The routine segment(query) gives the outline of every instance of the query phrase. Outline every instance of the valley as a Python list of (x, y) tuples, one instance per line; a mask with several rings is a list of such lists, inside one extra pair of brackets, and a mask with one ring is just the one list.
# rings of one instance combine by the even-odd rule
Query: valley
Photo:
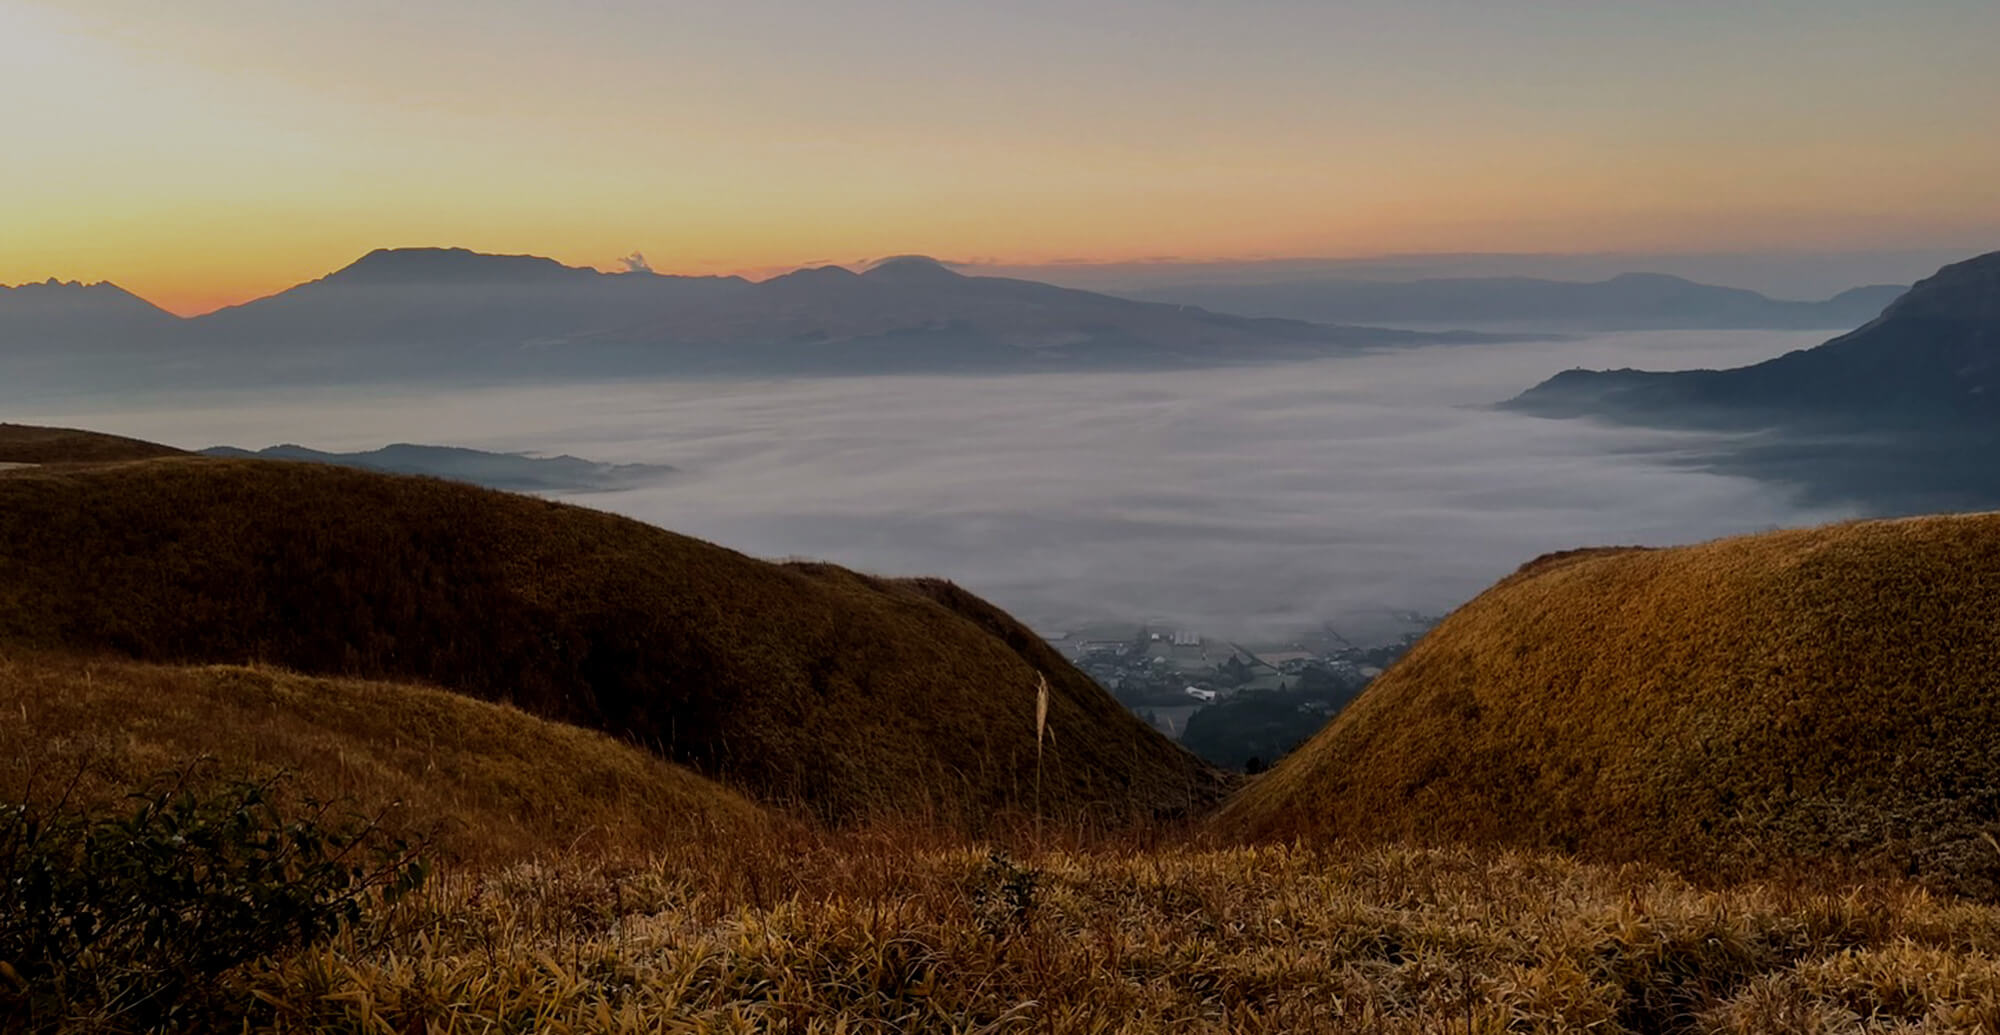
[[(774, 565), (592, 510), (444, 482), (298, 461), (190, 456), (132, 440), (9, 425), (0, 452), (40, 459), (0, 474), (0, 742), (7, 754), (0, 860), (35, 878), (0, 884), (1, 1016), (31, 1029), (201, 1027), (297, 1032), (390, 1026), (468, 1030), (522, 1022), (592, 1031), (975, 1027), (989, 1030), (1330, 1032), (1512, 1029), (1761, 1032), (1796, 1015), (1977, 1031), (1995, 1020), (1993, 865), (1978, 848), (1990, 779), (1961, 779), (1983, 752), (1988, 600), (2000, 580), (1988, 515), (1756, 535), (1672, 550), (1584, 550), (1536, 560), (1392, 655), (1350, 645), (1278, 658), (1232, 643), (1216, 682), (1391, 663), (1369, 691), (1269, 774), (1226, 778), (1145, 725), (1025, 626), (949, 582), (879, 579), (820, 564)], [(1193, 633), (1097, 638), (1074, 644), (1086, 666), (1145, 655), (1198, 664), (1212, 641)], [(163, 942), (120, 911), (124, 894), (198, 924)], [(1880, 628), (1905, 652), (1943, 652), (1948, 671), (1874, 660)], [(1608, 668), (1588, 649), (1605, 598), (1622, 601)], [(233, 921), (209, 916), (188, 895), (267, 902)], [(1571, 699), (1544, 708), (1540, 680), (1580, 665)], [(1745, 722), (1732, 685), (1764, 696), (1774, 720)], [(1547, 761), (1521, 780), (1495, 780), (1487, 767)], [(1936, 670), (1955, 691), (1925, 699), (1910, 692)], [(1792, 659), (1717, 680), (1743, 656)], [(1817, 738), (1835, 723), (1871, 723), (1871, 733)], [(1869, 663), (1880, 677), (1824, 678)]]
[(2000, 1035), (2000, 138), (1996, 0), (1597, 3), (1518, 0), (629, 2), (0, 0), (0, 904), (0, 1035)]

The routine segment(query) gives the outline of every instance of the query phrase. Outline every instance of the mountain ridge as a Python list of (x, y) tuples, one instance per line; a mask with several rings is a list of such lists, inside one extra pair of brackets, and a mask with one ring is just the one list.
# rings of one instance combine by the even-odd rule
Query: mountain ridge
[(1435, 277), (1414, 280), (1314, 279), (1253, 283), (1194, 283), (1153, 287), (1125, 293), (1135, 298), (1189, 301), (1237, 312), (1254, 312), (1305, 320), (1395, 325), (1529, 326), (1552, 330), (1730, 329), (1809, 329), (1849, 327), (1873, 316), (1905, 289), (1891, 284), (1851, 287), (1818, 302), (1777, 299), (1749, 290), (1704, 283), (1669, 274), (1629, 271), (1592, 282), (1521, 276)]
[(1907, 428), (1973, 427), (2000, 432), (2000, 251), (1950, 264), (1914, 285), (1863, 326), (1812, 348), (1798, 350), (1753, 365), (1725, 370), (1655, 371), (1563, 371), (1503, 405), (1544, 416), (1603, 416), (1645, 422), (1696, 424), (1801, 424), (1824, 427)]
[(327, 275), (251, 301), (182, 320), (165, 313), (159, 326), (129, 335), (64, 332), (88, 351), (34, 352), (34, 341), (0, 342), (38, 362), (23, 382), (242, 385), (471, 378), (483, 380), (672, 376), (993, 371), (1206, 365), (1342, 355), (1359, 349), (1487, 340), (1487, 336), (1438, 334), (1231, 316), (1188, 306), (1143, 302), (1027, 281), (965, 276), (928, 257), (898, 255), (858, 273), (837, 265), (804, 269), (754, 282), (738, 277), (664, 275), (643, 270), (610, 274), (533, 255), (488, 255), (463, 248), (379, 248)]
[(212, 446), (199, 451), (204, 455), (222, 458), (286, 460), (340, 465), (384, 472), (448, 478), (493, 489), (527, 492), (590, 492), (613, 491), (644, 485), (676, 472), (672, 466), (655, 464), (607, 464), (570, 455), (540, 456), (520, 452), (502, 453), (452, 446), (394, 443), (370, 451), (330, 452), (287, 443), (252, 451), (228, 446)]
[(73, 348), (90, 346), (106, 337), (137, 336), (158, 339), (168, 337), (181, 327), (183, 319), (111, 282), (60, 281), (53, 278), (14, 286), (0, 285), (0, 356), (21, 352), (25, 342), (40, 342), (52, 347)]

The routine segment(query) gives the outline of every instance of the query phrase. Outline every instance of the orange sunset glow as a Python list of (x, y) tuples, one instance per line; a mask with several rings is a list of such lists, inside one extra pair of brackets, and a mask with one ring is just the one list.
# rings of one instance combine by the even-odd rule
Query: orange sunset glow
[(1292, 11), (1285, 5), (1025, 3), (1002, 10), (873, 0), (840, 8), (774, 0), (738, 5), (355, 3), (312, 9), (203, 0), (171, 9), (130, 0), (83, 4), (0, 3), (0, 85), (9, 97), (0, 282), (110, 279), (180, 314), (199, 313), (319, 276), (378, 246), (448, 244), (604, 267), (638, 249), (661, 271), (753, 273), (906, 252), (1002, 263), (1335, 256), (1438, 251), (1570, 252), (1958, 246), (2000, 231), (2000, 134), (1973, 131), (1966, 119), (2000, 99), (2000, 75), (1984, 50), (2000, 29), (1991, 4), (1839, 5), (1843, 15), (1793, 25), (1783, 8), (1663, 21), (1623, 5), (1363, 2)]

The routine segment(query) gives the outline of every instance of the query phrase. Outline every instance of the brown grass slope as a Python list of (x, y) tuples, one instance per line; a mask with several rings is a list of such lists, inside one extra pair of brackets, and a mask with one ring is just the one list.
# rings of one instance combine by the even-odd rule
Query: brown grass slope
[(1734, 876), (1799, 865), (1909, 874), (1936, 887), (1991, 896), (2000, 889), (2000, 654), (2000, 514), (1870, 522), (1774, 533), (1667, 550), (1585, 551), (1531, 564), (1453, 614), (1321, 733), (1229, 804), (1217, 820), (1224, 829), (1259, 837), (1318, 836), (1541, 845), (1613, 860), (1656, 860), (1699, 875)]
[(81, 430), (0, 423), (0, 464), (91, 463), (137, 460), (185, 454), (181, 450), (135, 439)]
[(1212, 771), (1120, 709), (1096, 685), (1045, 651), (1025, 651), (994, 625), (937, 602), (940, 591), (828, 569), (780, 567), (633, 521), (581, 508), (438, 481), (305, 464), (174, 458), (94, 467), (16, 469), (0, 475), (0, 642), (64, 649), (109, 649), (133, 658), (185, 662), (265, 662), (307, 672), (428, 682), (620, 735), (771, 799), (801, 801), (832, 817), (916, 809), (949, 823), (1034, 804), (1034, 694), (1039, 671), (1051, 680), (1054, 740), (1043, 782), (1046, 811), (1116, 818), (1206, 806), (1220, 794)]
[(296, 803), (314, 797), (342, 813), (380, 819), (385, 830), (427, 842), (426, 854), (441, 861), (493, 865), (535, 859), (643, 855), (692, 838), (755, 834), (771, 823), (765, 812), (734, 792), (610, 737), (446, 691), (415, 686), (307, 677), (283, 672), (230, 666), (181, 667), (33, 654), (0, 658), (0, 783), (8, 800), (67, 801), (87, 811), (185, 778), (195, 785), (276, 779), (275, 792)]

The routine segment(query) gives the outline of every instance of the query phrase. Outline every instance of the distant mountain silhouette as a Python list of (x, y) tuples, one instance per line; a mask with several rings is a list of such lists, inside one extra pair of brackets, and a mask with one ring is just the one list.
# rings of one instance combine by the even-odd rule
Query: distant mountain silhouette
[(1670, 372), (1574, 370), (1563, 372), (1503, 405), (1510, 409), (1550, 417), (1588, 416), (1656, 426), (1767, 429), (1765, 434), (1698, 459), (1697, 467), (1791, 484), (1815, 498), (1859, 503), (1873, 514), (1899, 514), (2000, 507), (2000, 467), (1992, 461), (2000, 447), (2000, 251), (1946, 267), (1920, 282), (1864, 327), (1817, 346), (1737, 369)]
[(446, 371), (517, 351), (555, 346), (578, 334), (618, 327), (713, 297), (742, 292), (750, 285), (738, 277), (669, 277), (646, 272), (607, 274), (526, 255), (488, 255), (461, 249), (415, 248), (374, 251), (339, 271), (280, 293), (190, 320), (186, 338), (193, 349), (239, 353), (248, 350), (280, 363), (331, 376), (390, 367), (418, 373)]
[[(1364, 348), (1491, 340), (1498, 336), (1433, 334), (1230, 316), (1184, 305), (1140, 302), (1027, 281), (965, 276), (920, 255), (890, 258), (859, 274), (840, 267), (807, 269), (755, 283), (736, 277), (682, 277), (639, 271), (609, 274), (526, 255), (487, 255), (454, 247), (375, 250), (342, 270), (273, 295), (185, 321), (153, 309), (154, 319), (123, 325), (0, 324), (0, 353), (46, 360), (26, 375), (93, 386), (320, 384), (444, 379), (453, 381), (729, 374), (758, 375), (1159, 367), (1318, 357)], [(137, 353), (148, 363), (106, 364), (102, 357)]]
[(1510, 406), (1548, 415), (1606, 415), (1677, 424), (1799, 424), (1866, 429), (1978, 425), (2000, 429), (2000, 251), (1948, 266), (1914, 286), (1865, 326), (1821, 345), (1744, 368), (1660, 373), (1629, 370), (1564, 372), (1521, 395)]
[(1778, 301), (1756, 292), (1710, 285), (1662, 274), (1628, 273), (1593, 283), (1518, 277), (1481, 277), (1384, 281), (1324, 278), (1267, 283), (1199, 283), (1154, 287), (1131, 293), (1133, 297), (1186, 302), (1238, 312), (1341, 323), (1535, 327), (1545, 329), (1689, 329), (1734, 328), (1812, 329), (1849, 327), (1871, 318), (1905, 289), (1891, 285), (1859, 287), (1818, 302)]
[(29, 348), (62, 348), (99, 345), (119, 341), (154, 341), (175, 333), (181, 319), (112, 284), (98, 283), (60, 282), (52, 278), (46, 282), (25, 284), (15, 287), (0, 286), (0, 357)]
[(365, 452), (326, 452), (288, 443), (255, 451), (219, 445), (201, 451), (206, 455), (228, 458), (256, 458), (315, 462), (391, 473), (435, 476), (501, 490), (532, 492), (568, 492), (613, 491), (652, 482), (675, 472), (671, 466), (646, 464), (609, 464), (566, 455), (543, 457), (520, 453), (501, 453), (458, 447), (398, 443)]
[(438, 285), (457, 283), (484, 285), (511, 283), (523, 285), (578, 282), (606, 276), (593, 270), (569, 267), (548, 258), (536, 256), (478, 253), (465, 248), (422, 248), (378, 249), (316, 283), (396, 285), (423, 283)]
[(654, 320), (589, 337), (591, 342), (682, 351), (727, 344), (736, 363), (753, 357), (791, 369), (902, 368), (1072, 367), (1129, 364), (1187, 364), (1311, 357), (1368, 346), (1402, 346), (1449, 340), (1417, 333), (1232, 316), (1185, 305), (1140, 302), (1029, 281), (962, 275), (927, 257), (906, 256), (884, 261), (859, 274), (840, 267), (806, 269), (755, 284), (745, 292), (704, 300)]

